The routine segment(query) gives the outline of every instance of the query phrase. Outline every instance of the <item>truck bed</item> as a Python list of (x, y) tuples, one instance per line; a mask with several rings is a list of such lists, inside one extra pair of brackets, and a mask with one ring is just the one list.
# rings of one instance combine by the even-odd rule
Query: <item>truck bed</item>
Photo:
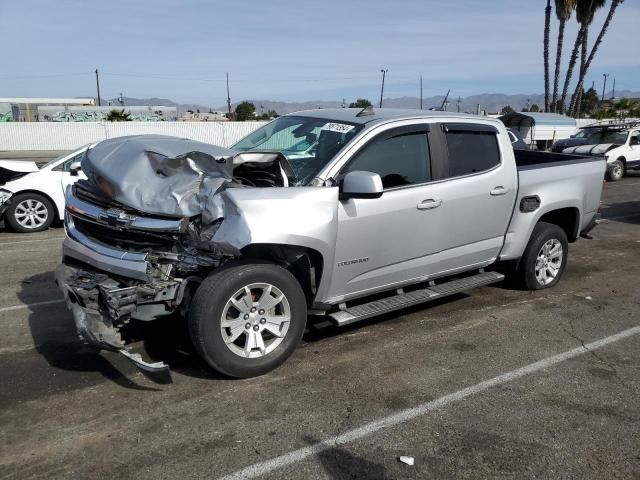
[(515, 159), (518, 170), (524, 170), (551, 167), (551, 166), (568, 165), (576, 163), (595, 162), (604, 160), (604, 156), (584, 156), (572, 154), (546, 152), (542, 151), (520, 150), (514, 150)]

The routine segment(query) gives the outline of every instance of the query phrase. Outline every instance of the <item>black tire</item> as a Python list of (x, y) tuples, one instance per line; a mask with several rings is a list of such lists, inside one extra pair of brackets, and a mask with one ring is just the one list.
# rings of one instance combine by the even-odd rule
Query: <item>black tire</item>
[(618, 181), (622, 179), (626, 173), (625, 163), (619, 159), (611, 163), (611, 165), (607, 172), (607, 179), (612, 182)]
[[(534, 229), (519, 265), (518, 274), (523, 287), (530, 290), (535, 290), (552, 287), (558, 283), (564, 271), (566, 265), (568, 253), (568, 241), (565, 231), (557, 225), (544, 222), (539, 222)], [(562, 257), (560, 261), (556, 263), (549, 261), (552, 267), (559, 266), (554, 278), (546, 283), (547, 278), (541, 280), (536, 274), (536, 266), (543, 246), (553, 240), (558, 241), (562, 249)], [(541, 276), (548, 277), (551, 270), (543, 269), (538, 269)]]
[[(21, 193), (11, 198), (11, 203), (5, 214), (6, 221), (12, 230), (21, 233), (31, 233), (46, 230), (54, 220), (56, 215), (52, 203), (45, 196), (35, 193)], [(29, 221), (25, 220), (21, 223), (18, 218), (23, 213), (30, 203), (33, 205), (38, 205), (38, 212), (29, 212), (37, 215), (30, 220), (33, 227), (29, 227)], [(42, 219), (42, 212), (46, 212), (46, 218)]]
[[(197, 290), (190, 306), (188, 316), (189, 331), (195, 349), (206, 362), (217, 371), (231, 377), (244, 378), (262, 375), (281, 365), (293, 352), (302, 338), (305, 328), (307, 313), (306, 299), (300, 284), (290, 272), (281, 267), (271, 264), (247, 263), (226, 267), (214, 273), (204, 280)], [(290, 318), (288, 329), (282, 338), (272, 351), (257, 358), (246, 358), (231, 350), (241, 348), (235, 342), (248, 341), (252, 330), (261, 319), (252, 318), (246, 322), (252, 326), (241, 333), (237, 340), (229, 346), (225, 342), (222, 331), (222, 317), (232, 297), (246, 287), (253, 284), (270, 284), (284, 295)], [(239, 318), (245, 315), (240, 309), (236, 309)], [(285, 302), (281, 302), (276, 308), (284, 308)], [(260, 335), (264, 331), (267, 338), (271, 333), (262, 329)], [(250, 348), (251, 355), (259, 353)], [(273, 340), (277, 341), (279, 337), (273, 336)], [(257, 312), (250, 314), (260, 317)], [(230, 306), (230, 312), (236, 307)]]

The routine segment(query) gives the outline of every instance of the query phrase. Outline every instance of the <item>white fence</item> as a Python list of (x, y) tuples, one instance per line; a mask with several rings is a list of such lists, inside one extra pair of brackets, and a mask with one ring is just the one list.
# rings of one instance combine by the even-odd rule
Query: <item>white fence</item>
[(253, 122), (81, 122), (74, 123), (40, 122), (16, 122), (0, 123), (0, 151), (41, 150), (70, 150), (86, 144), (110, 138), (129, 135), (144, 134), (160, 134), (181, 137), (227, 147), (266, 122), (253, 121)]

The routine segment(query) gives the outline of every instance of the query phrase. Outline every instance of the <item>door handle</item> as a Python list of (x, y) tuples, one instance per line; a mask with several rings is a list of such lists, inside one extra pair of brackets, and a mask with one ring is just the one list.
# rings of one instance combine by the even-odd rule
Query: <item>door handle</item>
[(425, 210), (437, 208), (437, 207), (441, 206), (443, 200), (439, 200), (429, 199), (428, 200), (424, 200), (420, 203), (417, 205), (417, 209), (421, 210)]
[(490, 195), (494, 196), (498, 196), (503, 195), (509, 192), (509, 189), (502, 186), (496, 186), (490, 191)]

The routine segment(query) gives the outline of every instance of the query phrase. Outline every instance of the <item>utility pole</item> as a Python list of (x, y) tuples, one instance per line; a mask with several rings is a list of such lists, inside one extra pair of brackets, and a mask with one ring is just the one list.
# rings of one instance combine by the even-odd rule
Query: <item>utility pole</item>
[(96, 67), (95, 72), (96, 80), (97, 94), (97, 98), (98, 106), (101, 106), (100, 92), (99, 77), (98, 69)]
[(226, 73), (226, 81), (227, 97), (228, 115), (230, 121), (231, 119), (231, 102), (229, 90), (229, 75), (227, 71)]
[(616, 79), (614, 76), (613, 83), (612, 94), (611, 99), (615, 99), (615, 91)]
[(420, 110), (424, 109), (423, 108), (423, 89), (422, 74), (420, 77)]
[(610, 74), (604, 73), (603, 75), (604, 79), (603, 86), (603, 90), (601, 100), (604, 100), (605, 98), (605, 91), (607, 79), (608, 76), (610, 76)]
[(457, 100), (457, 111), (458, 113), (460, 112), (460, 108), (461, 98), (460, 95)]
[(383, 94), (384, 88), (385, 76), (388, 71), (388, 69), (381, 69), (382, 75), (383, 73), (382, 80), (381, 91), (380, 98), (379, 107), (382, 108)]

